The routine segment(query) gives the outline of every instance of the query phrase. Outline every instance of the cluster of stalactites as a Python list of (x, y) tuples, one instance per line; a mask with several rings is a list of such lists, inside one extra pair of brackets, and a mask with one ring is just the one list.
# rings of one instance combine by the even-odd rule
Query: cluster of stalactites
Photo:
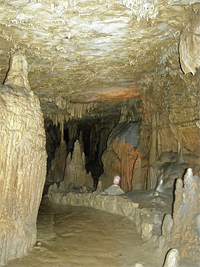
[(58, 123), (67, 122), (70, 120), (75, 119), (80, 119), (82, 118), (95, 108), (97, 107), (97, 104), (95, 103), (72, 103), (68, 102), (62, 98), (57, 98), (55, 101), (55, 103), (60, 110), (62, 111), (60, 113), (58, 110), (58, 113), (46, 114), (45, 115), (46, 118), (52, 120), (52, 121), (54, 125), (58, 125)]

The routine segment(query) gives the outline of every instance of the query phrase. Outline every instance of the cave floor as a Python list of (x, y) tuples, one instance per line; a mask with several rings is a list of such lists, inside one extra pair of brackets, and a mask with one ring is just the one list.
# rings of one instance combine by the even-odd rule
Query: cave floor
[(9, 262), (8, 267), (24, 267), (41, 267), (79, 267), (132, 267), (135, 263), (139, 262), (149, 267), (162, 267), (164, 256), (162, 253), (156, 253), (153, 247), (144, 242), (136, 231), (133, 222), (124, 217), (93, 209), (94, 208), (63, 206), (51, 204), (45, 198), (40, 207), (37, 225), (38, 230), (37, 239), (37, 244), (26, 256), (21, 259), (17, 259)]

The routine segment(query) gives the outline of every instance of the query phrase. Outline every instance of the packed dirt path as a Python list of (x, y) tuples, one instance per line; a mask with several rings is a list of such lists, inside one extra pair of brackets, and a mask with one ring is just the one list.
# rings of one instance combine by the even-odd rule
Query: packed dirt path
[(132, 267), (135, 263), (139, 262), (149, 267), (161, 267), (165, 256), (160, 253), (153, 252), (153, 248), (144, 242), (136, 231), (135, 227), (133, 222), (124, 217), (97, 210), (91, 208), (81, 207), (62, 206), (49, 203), (47, 200), (43, 200), (42, 204), (39, 211), (38, 221), (37, 228), (38, 226), (37, 244), (29, 253), (29, 254), (21, 259), (11, 261), (8, 265), (10, 267), (95, 267)]

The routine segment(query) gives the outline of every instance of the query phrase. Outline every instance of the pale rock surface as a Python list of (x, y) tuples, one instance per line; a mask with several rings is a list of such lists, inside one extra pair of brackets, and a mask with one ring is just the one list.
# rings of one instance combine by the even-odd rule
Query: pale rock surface
[[(200, 258), (199, 236), (199, 232), (200, 204), (200, 194), (199, 196), (200, 188), (200, 179), (198, 176), (194, 176), (191, 168), (188, 168), (186, 173), (183, 178), (179, 178), (176, 180), (175, 191), (174, 193), (175, 195), (174, 201), (172, 209), (173, 213), (172, 214), (165, 214), (162, 225), (162, 233), (158, 240), (160, 249), (165, 249), (169, 248), (174, 247), (178, 249), (181, 259), (188, 259), (195, 262), (199, 262)], [(173, 258), (176, 254), (173, 250), (171, 255), (169, 253), (169, 259)], [(178, 256), (174, 258), (174, 263), (180, 257)], [(172, 265), (165, 265), (168, 266), (174, 266)], [(170, 260), (167, 261), (170, 262)]]
[(1, 190), (0, 199), (0, 266), (12, 259), (24, 256), (36, 241), (36, 221), (44, 184), (45, 180), (46, 166), (45, 134), (43, 117), (38, 99), (30, 89), (28, 82), (27, 64), (24, 55), (18, 53), (12, 54), (10, 70), (4, 85), (0, 86), (0, 125), (1, 129), (0, 134), (0, 186)]
[(151, 182), (151, 186), (152, 188), (156, 188), (157, 191), (161, 191), (165, 188), (172, 188), (174, 185), (175, 179), (179, 178), (180, 176), (181, 178), (184, 173), (186, 168), (187, 168), (188, 164), (178, 159), (179, 156), (178, 153), (174, 153), (172, 151), (168, 152), (162, 153), (158, 160), (157, 160), (152, 164), (149, 167), (149, 179)]
[[(199, 120), (199, 79), (200, 77), (198, 72), (194, 76), (190, 74), (182, 74), (176, 70), (173, 72), (169, 71), (166, 73), (163, 72), (154, 76), (154, 74), (142, 83), (143, 89), (141, 89), (141, 99), (145, 107), (143, 111), (143, 117), (141, 125), (141, 130), (139, 146), (143, 146), (141, 161), (141, 165), (146, 167), (147, 172), (144, 179), (147, 189), (153, 189), (156, 187), (157, 179), (160, 174), (159, 166), (156, 166), (161, 156), (163, 164), (177, 161), (179, 165), (182, 166), (180, 174), (183, 174), (184, 170), (187, 166), (191, 167), (196, 175), (200, 175), (199, 169), (199, 165), (200, 149), (199, 151), (200, 141), (199, 137), (200, 133), (200, 130), (198, 126)], [(176, 60), (175, 51), (178, 47), (174, 47), (169, 54), (166, 55), (163, 65), (167, 67), (167, 63)], [(150, 168), (148, 167), (154, 165), (157, 170)], [(170, 156), (164, 158), (163, 153)], [(170, 155), (178, 155), (175, 158)], [(188, 164), (185, 168), (183, 164)], [(179, 175), (175, 167), (175, 172)], [(182, 151), (182, 156), (180, 157)]]
[(111, 186), (104, 190), (104, 194), (105, 193), (108, 195), (118, 195), (126, 193), (119, 187), (121, 186), (115, 185), (111, 185)]
[(138, 262), (139, 263), (136, 263), (130, 267), (145, 267), (143, 264)]
[(162, 225), (162, 236), (168, 237), (167, 236), (171, 233), (173, 225), (173, 220), (171, 214), (166, 214), (164, 217)]
[(18, 86), (23, 88), (30, 92), (31, 88), (28, 80), (28, 69), (27, 62), (24, 56), (24, 55), (19, 52), (17, 56), (12, 56), (10, 60), (9, 72), (7, 74), (6, 79), (4, 83), (5, 85)]
[(200, 66), (200, 14), (196, 13), (198, 14), (194, 14), (194, 17), (192, 18), (190, 23), (184, 31), (181, 36), (179, 49), (181, 66), (185, 74), (186, 73), (191, 72), (192, 74), (196, 74), (195, 73)]
[(199, 230), (199, 224), (200, 204), (199, 206), (200, 200), (200, 179), (198, 176), (194, 176), (191, 168), (188, 168), (183, 180), (179, 179), (177, 180), (175, 194), (175, 199), (173, 211), (173, 224), (171, 236), (172, 242), (178, 247), (181, 258), (187, 258), (192, 259), (196, 261), (200, 261), (200, 256), (199, 237), (200, 239)]
[(179, 251), (176, 249), (170, 249), (168, 253), (167, 254), (165, 262), (163, 266), (164, 267), (180, 267), (180, 258)]

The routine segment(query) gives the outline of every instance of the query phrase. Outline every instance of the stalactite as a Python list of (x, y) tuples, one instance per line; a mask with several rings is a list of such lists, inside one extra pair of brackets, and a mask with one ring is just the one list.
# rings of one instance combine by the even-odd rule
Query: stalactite
[(54, 125), (56, 125), (61, 121), (67, 122), (73, 119), (80, 119), (84, 117), (85, 115), (90, 114), (90, 117), (91, 116), (95, 116), (89, 112), (91, 111), (97, 107), (99, 105), (96, 103), (73, 103), (66, 101), (65, 104), (62, 105), (62, 109), (58, 104), (56, 100), (55, 100), (57, 108), (58, 108), (57, 112), (51, 113), (45, 115), (47, 119), (49, 119), (53, 121)]
[(153, 114), (152, 117), (152, 136), (151, 147), (149, 159), (149, 164), (151, 164), (155, 162), (157, 158), (157, 141), (156, 126), (156, 114)]
[(183, 155), (183, 148), (181, 142), (178, 141), (178, 157), (177, 161), (180, 162), (184, 162)]
[[(151, 132), (152, 130), (151, 139), (151, 145), (149, 159), (149, 165), (151, 165), (156, 161), (157, 157), (157, 129), (156, 131), (157, 116), (158, 115), (154, 114), (152, 116), (152, 121)], [(155, 176), (155, 169), (156, 171), (158, 170), (153, 167), (152, 166), (149, 170), (148, 175), (147, 189), (150, 189), (155, 188), (156, 183), (157, 179), (157, 176)]]
[(60, 124), (61, 138), (61, 142), (64, 142), (64, 118), (63, 116), (61, 121), (60, 119)]

